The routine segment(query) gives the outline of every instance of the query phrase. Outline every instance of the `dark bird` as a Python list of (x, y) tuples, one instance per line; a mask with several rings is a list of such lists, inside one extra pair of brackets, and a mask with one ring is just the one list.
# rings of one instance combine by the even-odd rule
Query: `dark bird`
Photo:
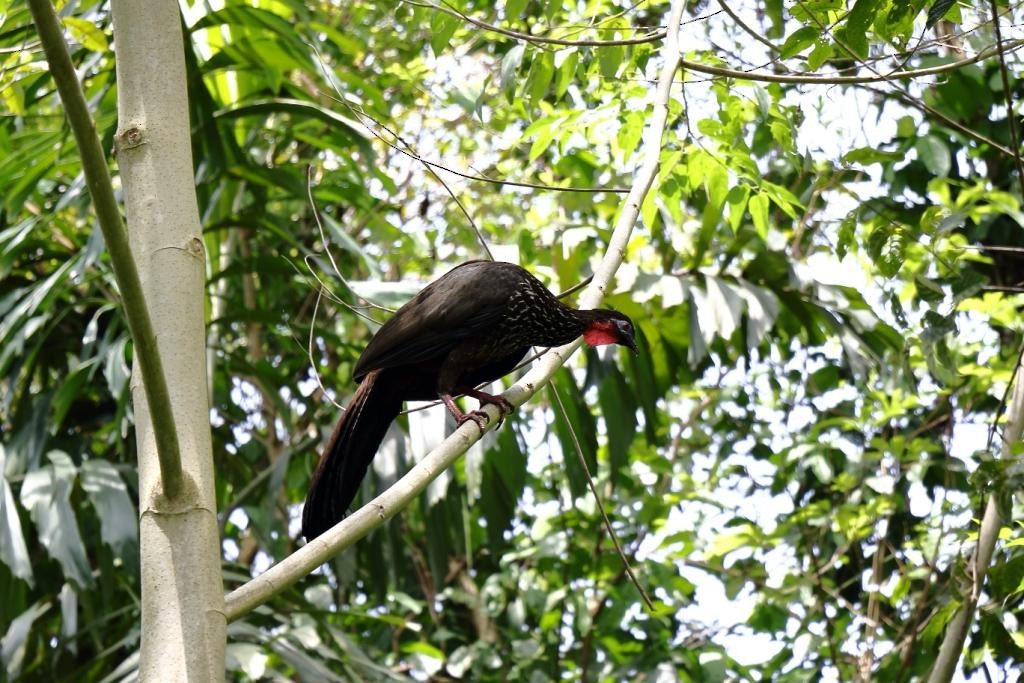
[(628, 317), (611, 309), (576, 310), (562, 303), (535, 277), (516, 264), (489, 261), (472, 261), (459, 265), (423, 289), (380, 328), (357, 361), (353, 375), (359, 386), (336, 426), (316, 467), (303, 511), (302, 534), (310, 541), (343, 519), (391, 422), (399, 415), (404, 401), (441, 399), (459, 424), (472, 419), (483, 428), (488, 417), (480, 410), (464, 414), (453, 401), (456, 395), (466, 395), (499, 407), (504, 415), (514, 408), (503, 398), (475, 390), (478, 385), (496, 380), (513, 370), (532, 346), (554, 347), (566, 344), (582, 335), (589, 345), (622, 344), (636, 352), (633, 325)]

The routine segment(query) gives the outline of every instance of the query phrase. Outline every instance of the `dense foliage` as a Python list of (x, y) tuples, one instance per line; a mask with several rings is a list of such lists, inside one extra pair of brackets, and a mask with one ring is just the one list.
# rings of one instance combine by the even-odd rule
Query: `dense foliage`
[[(884, 0), (690, 4), (681, 34), (687, 64), (676, 77), (660, 171), (607, 302), (634, 317), (642, 337), (642, 354), (587, 352), (410, 508), (319, 572), (229, 627), (228, 664), (237, 679), (694, 680), (909, 680), (926, 675), (948, 621), (971, 585), (965, 567), (985, 498), (995, 493), (1006, 522), (961, 666), (1009, 676), (1024, 655), (1024, 630), (1018, 621), (1024, 579), (1017, 446), (1004, 458), (997, 429), (1021, 347), (1024, 229), (1016, 135), (1009, 118), (1024, 94), (1013, 31), (1024, 18), (1018, 5)], [(601, 253), (635, 166), (658, 66), (665, 2), (299, 2), (229, 0), (187, 7), (184, 16), (197, 187), (208, 253), (208, 339), (213, 429), (227, 589), (296, 549), (298, 515), (318, 449), (349, 392), (352, 365), (379, 320), (423, 283), (461, 260), (485, 257), (477, 230), (498, 259), (519, 261), (560, 291), (586, 278)], [(0, 3), (0, 184), (0, 541), (0, 633), (8, 677), (119, 680), (131, 674), (139, 637), (135, 443), (128, 389), (131, 346), (71, 136), (23, 2)], [(64, 4), (62, 18), (106, 150), (116, 125), (115, 52), (106, 2)], [(362, 499), (388, 484), (442, 437), (443, 413), (434, 409), (402, 417), (378, 458)], [(599, 516), (573, 446), (575, 432), (618, 536), (657, 608), (646, 611)], [(1006, 74), (990, 18), (999, 10)], [(890, 71), (932, 70), (890, 79)]]

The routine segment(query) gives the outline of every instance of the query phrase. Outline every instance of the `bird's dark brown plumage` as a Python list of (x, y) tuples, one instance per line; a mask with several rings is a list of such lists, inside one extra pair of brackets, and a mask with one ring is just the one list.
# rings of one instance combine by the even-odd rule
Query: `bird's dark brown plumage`
[(360, 385), (327, 444), (313, 477), (303, 512), (303, 535), (311, 541), (343, 518), (391, 421), (398, 415), (403, 401), (442, 399), (459, 422), (480, 417), (480, 413), (461, 414), (452, 397), (465, 393), (509, 409), (503, 399), (473, 390), (477, 385), (496, 380), (512, 370), (532, 346), (551, 347), (567, 344), (581, 335), (591, 344), (619, 343), (636, 350), (631, 322), (625, 315), (608, 309), (576, 310), (560, 302), (533, 275), (513, 263), (471, 261), (458, 266), (423, 289), (379, 329), (358, 360), (353, 375)]

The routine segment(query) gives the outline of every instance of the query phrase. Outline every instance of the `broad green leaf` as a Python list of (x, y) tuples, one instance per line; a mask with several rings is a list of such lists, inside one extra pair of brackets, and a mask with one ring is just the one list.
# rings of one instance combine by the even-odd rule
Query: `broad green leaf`
[(624, 48), (618, 45), (597, 48), (597, 52), (600, 70), (601, 75), (606, 79), (613, 79), (616, 75), (625, 55)]
[(819, 39), (821, 34), (818, 28), (811, 26), (804, 26), (791, 34), (783, 44), (780, 50), (780, 57), (784, 59), (789, 59), (799, 54), (808, 47), (815, 43)]
[(869, 147), (862, 147), (850, 151), (843, 155), (842, 160), (845, 163), (869, 164), (878, 163), (888, 163), (900, 161), (905, 157), (904, 153), (884, 151)]
[(507, 91), (511, 91), (516, 83), (516, 76), (523, 59), (525, 52), (525, 43), (518, 43), (507, 52), (502, 59), (500, 73), (500, 85), (502, 90)]
[(812, 71), (816, 71), (829, 59), (834, 55), (834, 48), (831, 42), (824, 40), (820, 40), (816, 42), (815, 46), (807, 56), (807, 67)]
[(726, 202), (729, 208), (729, 224), (734, 234), (738, 232), (742, 223), (747, 207), (748, 200), (750, 193), (750, 187), (744, 184), (736, 185), (730, 189), (726, 197)]
[(220, 119), (229, 119), (253, 116), (263, 116), (275, 113), (283, 113), (305, 118), (315, 118), (337, 130), (344, 131), (351, 143), (357, 145), (371, 157), (373, 153), (367, 142), (367, 135), (364, 128), (359, 122), (313, 103), (289, 98), (267, 98), (248, 102), (243, 105), (232, 106), (220, 110), (214, 115)]
[(93, 584), (91, 571), (75, 515), (70, 503), (71, 488), (76, 476), (76, 469), (68, 455), (59, 451), (51, 451), (48, 455), (51, 464), (27, 473), (21, 488), (21, 502), (29, 510), (37, 528), (38, 537), (49, 553), (61, 566), (66, 577), (74, 581), (79, 588), (90, 588)]
[(926, 28), (930, 29), (946, 16), (946, 15), (955, 4), (955, 0), (935, 0), (929, 8), (927, 14)]
[(521, 16), (528, 3), (528, 0), (506, 0), (504, 11), (506, 21), (514, 22), (518, 20)]
[(549, 88), (554, 74), (554, 63), (553, 56), (547, 52), (539, 52), (534, 56), (524, 90), (526, 98), (531, 108), (536, 107), (540, 101), (546, 97)]
[(576, 71), (579, 61), (579, 54), (576, 48), (568, 48), (554, 53), (553, 64), (557, 71), (556, 72), (554, 88), (554, 94), (556, 98), (560, 98), (565, 94), (576, 75)]
[(33, 583), (33, 574), (30, 560), (22, 529), (21, 522), (14, 496), (9, 483), (5, 475), (6, 467), (6, 457), (3, 445), (0, 443), (0, 509), (3, 513), (0, 517), (0, 559), (9, 569), (13, 575), (31, 584)]
[(460, 18), (441, 11), (433, 11), (431, 14), (430, 27), (430, 44), (435, 56), (440, 55), (447, 47), (451, 39), (461, 22)]
[(929, 134), (918, 139), (915, 145), (919, 157), (930, 173), (938, 177), (947, 177), (951, 169), (952, 159), (947, 145), (934, 134)]
[(73, 38), (79, 42), (82, 46), (88, 50), (99, 52), (105, 51), (108, 47), (108, 43), (105, 35), (93, 22), (80, 17), (69, 16), (62, 18), (62, 23), (67, 26)]
[(755, 229), (759, 236), (763, 239), (767, 239), (769, 231), (769, 221), (768, 217), (769, 201), (768, 196), (762, 192), (758, 192), (749, 198), (748, 206)]
[(0, 644), (0, 651), (7, 675), (17, 679), (24, 663), (26, 643), (35, 622), (50, 609), (52, 603), (45, 601), (36, 604), (12, 620)]
[(757, 536), (756, 530), (749, 525), (745, 525), (736, 531), (722, 534), (716, 537), (705, 552), (706, 557), (710, 560), (714, 560), (725, 556), (732, 552), (745, 546), (752, 542)]
[(528, 159), (531, 163), (535, 161), (547, 151), (556, 136), (562, 132), (559, 124), (559, 120), (548, 120), (545, 125), (540, 127), (535, 130), (535, 136), (530, 148)]
[(120, 558), (128, 553), (137, 551), (138, 515), (127, 491), (127, 487), (114, 466), (106, 460), (90, 459), (83, 463), (80, 471), (82, 487), (86, 492), (101, 522), (100, 532), (103, 542), (112, 547)]
[(868, 54), (868, 46), (869, 38), (867, 32), (878, 11), (881, 0), (856, 0), (846, 19), (844, 35), (846, 42), (861, 59), (866, 58)]

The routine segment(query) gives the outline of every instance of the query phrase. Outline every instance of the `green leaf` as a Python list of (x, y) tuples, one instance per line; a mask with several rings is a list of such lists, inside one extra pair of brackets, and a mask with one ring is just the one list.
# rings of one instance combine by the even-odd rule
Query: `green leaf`
[(951, 169), (952, 159), (947, 145), (934, 134), (928, 134), (916, 140), (915, 147), (922, 162), (931, 173), (938, 177), (947, 177)]
[(614, 79), (624, 58), (624, 47), (617, 45), (597, 48), (597, 52), (599, 61), (600, 73), (606, 79)]
[(528, 3), (528, 0), (506, 0), (504, 13), (506, 21), (513, 22), (521, 17), (522, 14)]
[(68, 455), (60, 451), (52, 451), (47, 455), (52, 464), (27, 473), (21, 488), (21, 502), (30, 511), (37, 528), (38, 537), (49, 553), (61, 566), (66, 577), (74, 581), (80, 589), (93, 586), (91, 571), (70, 500), (71, 489), (76, 475), (75, 466)]
[(569, 48), (555, 53), (553, 63), (557, 71), (554, 88), (554, 94), (556, 98), (561, 98), (566, 92), (570, 84), (574, 81), (579, 60), (579, 54), (576, 48)]
[(867, 31), (873, 21), (878, 10), (880, 0), (857, 0), (847, 17), (844, 32), (847, 45), (862, 59), (866, 58), (868, 54), (868, 40)]
[(510, 91), (516, 83), (516, 75), (519, 68), (522, 63), (525, 52), (525, 43), (519, 43), (507, 52), (502, 59), (500, 71), (500, 88), (505, 91)]
[(906, 247), (908, 239), (904, 231), (896, 227), (882, 226), (875, 229), (868, 237), (867, 246), (868, 253), (874, 260), (876, 265), (883, 276), (889, 278), (894, 277), (901, 269), (906, 256)]
[(813, 44), (819, 39), (821, 34), (819, 29), (809, 26), (804, 26), (790, 35), (780, 49), (780, 58), (787, 59), (794, 57)]
[(559, 125), (559, 119), (548, 119), (543, 126), (537, 127), (534, 131), (536, 135), (530, 148), (528, 159), (531, 163), (537, 160), (548, 148), (553, 141), (556, 135), (561, 131)]
[(956, 3), (956, 0), (936, 0), (927, 11), (926, 29), (931, 29), (940, 21), (941, 21)]
[(21, 525), (21, 522), (14, 496), (9, 483), (5, 475), (6, 469), (6, 456), (3, 444), (0, 444), (0, 513), (0, 559), (10, 570), (13, 575), (31, 584), (33, 583), (33, 572)]
[(840, 376), (839, 368), (834, 365), (827, 365), (811, 374), (807, 382), (807, 392), (808, 396), (819, 396), (837, 387), (839, 382)]
[(122, 337), (108, 347), (103, 368), (103, 373), (112, 396), (119, 397), (123, 394), (127, 387), (131, 372), (125, 359), (125, 348), (128, 341), (127, 337)]
[(554, 74), (554, 63), (552, 54), (547, 52), (541, 52), (534, 57), (525, 87), (526, 98), (531, 108), (536, 107), (539, 102), (546, 96)]
[(736, 550), (754, 543), (758, 536), (755, 528), (748, 524), (743, 524), (738, 531), (728, 532), (717, 535), (704, 552), (708, 560), (715, 560), (723, 557)]
[(444, 12), (435, 10), (431, 13), (430, 28), (430, 45), (435, 56), (440, 55), (447, 47), (456, 30), (461, 22), (459, 18)]
[(749, 198), (748, 206), (755, 229), (759, 236), (763, 239), (767, 239), (769, 232), (769, 197), (761, 191)]
[[(375, 155), (369, 140), (370, 135), (359, 122), (314, 103), (302, 100), (287, 98), (264, 98), (223, 108), (214, 114), (216, 118), (224, 120), (248, 117), (264, 117), (274, 114), (286, 114), (296, 117), (297, 121), (316, 119), (327, 125), (332, 133), (339, 133), (348, 144), (356, 146), (368, 159), (373, 159)], [(305, 196), (305, 188), (303, 184), (300, 196)], [(263, 171), (269, 171), (274, 169), (259, 169)]]
[(841, 260), (845, 258), (851, 246), (855, 245), (856, 217), (852, 212), (844, 218), (839, 228), (836, 249), (836, 257)]
[(810, 70), (815, 71), (819, 69), (827, 60), (833, 56), (834, 52), (834, 47), (830, 42), (823, 40), (819, 40), (807, 57), (807, 65)]
[(2, 657), (6, 673), (12, 679), (18, 679), (23, 665), (26, 652), (26, 645), (34, 623), (49, 610), (53, 603), (48, 600), (39, 602), (12, 620), (2, 640)]
[(956, 325), (953, 316), (942, 316), (932, 311), (927, 311), (925, 315), (925, 328), (921, 335), (921, 345), (929, 371), (942, 384), (946, 386), (955, 386), (959, 381), (958, 364), (949, 345), (950, 336), (956, 334)]
[(778, 633), (785, 629), (789, 616), (788, 611), (774, 603), (768, 602), (760, 602), (755, 607), (746, 623), (755, 631), (766, 633)]
[(854, 163), (867, 165), (875, 163), (889, 163), (901, 161), (906, 155), (901, 151), (894, 151), (892, 152), (880, 150), (870, 147), (860, 147), (847, 152), (842, 158), (843, 163), (852, 164)]
[(658, 192), (647, 192), (641, 207), (641, 218), (644, 225), (652, 232), (656, 229), (656, 225), (659, 212), (658, 201)]
[(92, 21), (79, 17), (70, 16), (62, 18), (62, 22), (68, 29), (73, 38), (88, 50), (96, 52), (106, 51), (108, 47), (108, 42), (106, 36)]
[(745, 184), (739, 184), (730, 189), (726, 198), (726, 203), (729, 208), (729, 223), (734, 235), (738, 232), (742, 223), (747, 207), (750, 191), (750, 187)]
[(137, 539), (138, 517), (124, 482), (113, 465), (105, 460), (91, 459), (84, 462), (81, 468), (81, 486), (86, 492), (101, 522), (101, 537), (103, 542), (112, 547), (119, 558), (126, 559), (137, 551)]

